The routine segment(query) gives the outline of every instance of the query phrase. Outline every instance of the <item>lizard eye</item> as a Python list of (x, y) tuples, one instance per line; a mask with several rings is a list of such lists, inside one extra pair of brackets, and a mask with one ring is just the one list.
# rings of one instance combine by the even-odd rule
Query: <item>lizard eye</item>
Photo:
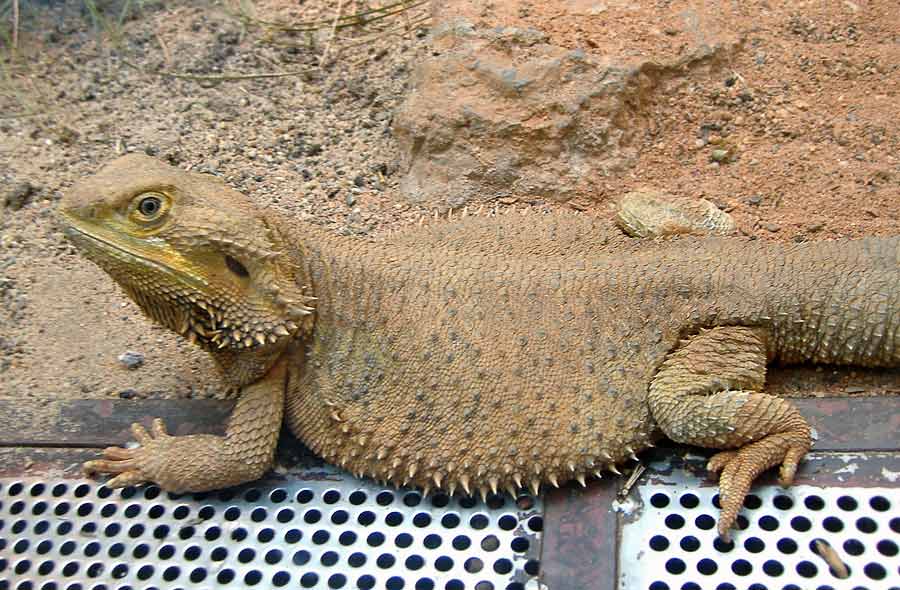
[(136, 217), (141, 221), (153, 221), (160, 217), (164, 212), (166, 203), (164, 195), (157, 193), (146, 193), (137, 198), (134, 211)]
[(161, 208), (161, 200), (155, 196), (150, 196), (142, 199), (139, 204), (139, 210), (144, 216), (149, 218), (155, 216)]

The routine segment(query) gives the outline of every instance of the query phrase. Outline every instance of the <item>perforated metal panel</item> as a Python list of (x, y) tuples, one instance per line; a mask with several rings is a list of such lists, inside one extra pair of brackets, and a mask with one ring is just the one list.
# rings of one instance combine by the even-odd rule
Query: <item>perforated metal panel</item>
[(519, 590), (536, 588), (543, 521), (539, 498), (489, 496), (487, 505), (475, 500), (438, 494), (424, 498), (417, 492), (382, 488), (369, 482), (346, 479), (343, 473), (317, 472), (315, 481), (292, 480), (214, 493), (179, 496), (162, 493), (156, 486), (115, 491), (86, 480), (0, 479), (0, 580), (13, 589), (123, 590), (161, 588), (343, 588)]
[(866, 487), (756, 486), (746, 500), (731, 544), (719, 541), (715, 527), (719, 509), (717, 489), (683, 469), (657, 468), (651, 481), (632, 492), (640, 498), (636, 504), (623, 507), (630, 515), (624, 524), (620, 557), (620, 588), (631, 590), (842, 590), (900, 590), (900, 489)]

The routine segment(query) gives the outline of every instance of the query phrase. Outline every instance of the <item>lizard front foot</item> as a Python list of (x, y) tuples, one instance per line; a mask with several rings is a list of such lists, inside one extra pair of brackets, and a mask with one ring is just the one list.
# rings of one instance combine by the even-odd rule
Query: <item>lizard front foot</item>
[(712, 473), (719, 473), (719, 496), (721, 512), (717, 528), (720, 537), (726, 542), (730, 541), (730, 530), (734, 526), (737, 516), (752, 483), (758, 475), (770, 467), (780, 464), (780, 481), (783, 486), (789, 486), (793, 481), (799, 462), (810, 448), (810, 439), (808, 431), (791, 431), (769, 435), (759, 440), (735, 450), (724, 451), (716, 454), (708, 461), (707, 469)]
[(210, 458), (214, 459), (219, 452), (218, 437), (206, 435), (182, 436), (169, 436), (162, 420), (158, 418), (153, 421), (150, 433), (140, 424), (135, 422), (130, 429), (140, 446), (133, 448), (109, 447), (104, 450), (102, 459), (87, 461), (82, 467), (86, 475), (103, 474), (115, 475), (105, 485), (115, 488), (154, 482), (164, 489), (171, 492), (202, 491), (216, 488), (215, 482), (209, 486), (209, 472), (204, 473)]

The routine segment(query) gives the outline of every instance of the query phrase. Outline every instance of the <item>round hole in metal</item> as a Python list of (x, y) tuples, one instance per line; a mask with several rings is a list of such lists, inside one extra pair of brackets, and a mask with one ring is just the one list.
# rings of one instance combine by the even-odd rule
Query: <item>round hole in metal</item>
[(406, 568), (414, 571), (420, 569), (424, 566), (425, 562), (421, 556), (417, 555), (412, 555), (406, 558), (405, 564)]
[(825, 505), (824, 500), (820, 496), (812, 495), (808, 496), (804, 499), (804, 504), (809, 510), (818, 511), (823, 509)]
[(898, 545), (893, 541), (884, 539), (878, 542), (876, 546), (877, 551), (883, 555), (887, 557), (895, 557), (898, 553)]
[(330, 567), (335, 565), (338, 561), (339, 557), (337, 553), (333, 551), (327, 551), (320, 557), (320, 562), (323, 566)]
[(684, 551), (691, 552), (697, 551), (701, 546), (700, 540), (693, 536), (689, 535), (682, 538), (679, 543), (680, 546)]
[(733, 539), (726, 542), (722, 538), (717, 536), (713, 542), (713, 547), (721, 553), (725, 553), (729, 552), (733, 550), (735, 546)]
[(502, 558), (495, 561), (493, 567), (494, 571), (499, 574), (504, 575), (510, 573), (512, 570), (512, 562), (508, 559)]
[(872, 562), (866, 565), (863, 569), (865, 575), (871, 579), (876, 580), (883, 580), (887, 577), (887, 573), (885, 569), (881, 564)]
[(649, 541), (649, 545), (653, 550), (661, 552), (668, 549), (670, 544), (668, 538), (662, 535), (654, 535)]
[(775, 560), (767, 560), (763, 565), (763, 572), (767, 575), (771, 577), (777, 577), (783, 574), (784, 570), (783, 565), (779, 562)]
[(798, 548), (797, 543), (793, 539), (787, 538), (781, 538), (776, 545), (779, 551), (783, 553), (788, 555), (792, 554), (796, 552)]
[(436, 549), (441, 546), (442, 540), (440, 536), (435, 534), (429, 534), (423, 539), (423, 543), (426, 548), (431, 549)]
[(780, 524), (777, 518), (773, 516), (769, 515), (765, 515), (760, 518), (758, 522), (759, 527), (766, 531), (774, 531), (778, 529)]
[(813, 563), (809, 561), (804, 560), (799, 562), (796, 566), (796, 570), (799, 575), (806, 578), (812, 578), (818, 574), (818, 570), (817, 566)]
[(697, 564), (697, 571), (704, 575), (711, 575), (715, 574), (718, 569), (717, 563), (713, 559), (705, 558), (700, 560)]
[(656, 493), (651, 496), (650, 501), (651, 505), (656, 508), (664, 508), (668, 506), (670, 502), (670, 499), (668, 495), (661, 493)]
[(403, 522), (403, 514), (397, 511), (389, 512), (385, 517), (385, 523), (389, 526), (395, 527), (401, 525)]
[(669, 514), (664, 520), (666, 527), (673, 530), (677, 530), (682, 528), (685, 524), (685, 519), (679, 514)]
[(298, 542), (302, 539), (302, 532), (298, 529), (290, 529), (286, 531), (284, 537), (286, 542), (290, 544), (294, 544)]
[(743, 559), (739, 559), (732, 562), (731, 567), (732, 571), (737, 575), (742, 576), (747, 576), (751, 574), (753, 570), (753, 568), (749, 561)]
[(856, 499), (850, 496), (844, 495), (837, 498), (837, 504), (840, 509), (844, 511), (853, 511), (857, 509), (858, 503)]
[(283, 571), (279, 571), (274, 574), (272, 578), (272, 582), (273, 586), (277, 587), (281, 587), (285, 586), (290, 582), (291, 578), (290, 573)]
[(674, 575), (679, 575), (683, 573), (686, 569), (686, 564), (682, 559), (678, 558), (670, 558), (665, 562), (665, 567), (666, 571)]
[(385, 535), (380, 532), (371, 532), (367, 537), (366, 541), (369, 546), (373, 547), (377, 547), (381, 545), (385, 542)]
[(335, 510), (331, 515), (330, 519), (333, 524), (341, 525), (347, 522), (349, 518), (349, 513), (344, 510)]
[(877, 526), (876, 522), (872, 519), (868, 517), (861, 517), (856, 522), (856, 526), (859, 531), (867, 534), (871, 534), (877, 531)]
[(809, 531), (812, 525), (809, 519), (804, 516), (795, 516), (790, 520), (791, 527), (795, 530), (799, 532), (805, 532)]
[(690, 493), (684, 493), (679, 498), (679, 502), (682, 507), (688, 509), (692, 509), (698, 507), (700, 502), (698, 497), (694, 494)]
[(695, 526), (702, 530), (712, 530), (716, 525), (716, 521), (711, 515), (707, 514), (700, 514), (695, 520)]

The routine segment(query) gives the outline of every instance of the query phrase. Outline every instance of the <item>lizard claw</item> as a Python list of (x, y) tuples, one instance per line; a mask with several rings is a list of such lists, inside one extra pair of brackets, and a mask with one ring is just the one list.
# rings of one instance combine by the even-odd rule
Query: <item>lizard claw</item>
[(811, 443), (807, 433), (790, 431), (783, 433), (773, 434), (734, 450), (729, 450), (718, 453), (709, 460), (706, 468), (713, 473), (720, 472), (719, 481), (721, 512), (717, 528), (719, 536), (726, 542), (730, 541), (730, 532), (736, 521), (738, 513), (753, 482), (760, 473), (775, 465), (781, 464), (780, 474), (781, 484), (786, 487), (792, 483), (799, 462), (809, 449)]
[(105, 483), (108, 487), (117, 488), (146, 483), (152, 480), (151, 476), (145, 472), (142, 468), (147, 462), (148, 455), (153, 451), (147, 447), (158, 446), (164, 439), (171, 438), (168, 434), (162, 420), (158, 418), (153, 421), (150, 434), (140, 423), (132, 423), (131, 431), (139, 446), (133, 448), (113, 447), (107, 447), (103, 452), (103, 459), (92, 460), (85, 462), (82, 469), (87, 476), (99, 474), (116, 475)]

